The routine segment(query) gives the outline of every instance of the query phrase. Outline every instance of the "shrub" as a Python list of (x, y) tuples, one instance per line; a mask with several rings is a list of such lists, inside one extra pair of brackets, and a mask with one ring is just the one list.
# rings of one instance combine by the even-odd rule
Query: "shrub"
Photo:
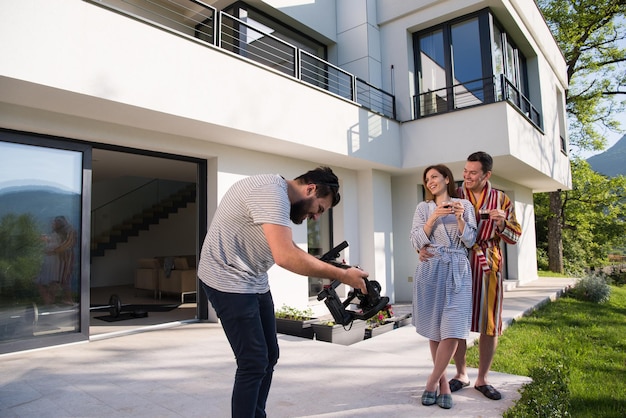
[(621, 270), (621, 269), (617, 267), (613, 267), (608, 275), (609, 283), (618, 286), (622, 286), (626, 284), (626, 270)]
[(604, 274), (602, 273), (593, 273), (588, 275), (577, 281), (573, 288), (569, 291), (568, 295), (582, 301), (588, 301), (598, 303), (603, 303), (608, 301), (610, 297), (610, 287)]
[(538, 246), (536, 250), (537, 254), (537, 264), (538, 270), (548, 271), (549, 267), (549, 262), (547, 253), (545, 249), (539, 247)]
[(529, 374), (533, 382), (524, 385), (520, 391), (521, 397), (513, 406), (503, 414), (503, 418), (546, 418), (569, 417), (570, 395), (569, 386), (569, 370), (563, 362), (552, 360), (544, 359), (540, 361), (540, 366), (530, 369)]

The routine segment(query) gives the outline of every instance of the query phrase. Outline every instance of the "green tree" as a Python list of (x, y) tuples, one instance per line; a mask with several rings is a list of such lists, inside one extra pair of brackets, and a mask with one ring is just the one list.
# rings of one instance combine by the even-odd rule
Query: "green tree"
[(41, 240), (41, 232), (38, 228), (36, 221), (31, 214), (14, 215), (9, 213), (0, 219), (0, 297), (8, 294), (11, 298), (32, 297), (34, 290), (34, 282), (39, 271), (43, 257), (43, 244)]
[[(585, 160), (575, 157), (572, 161), (572, 172), (573, 186), (572, 190), (562, 192), (562, 207), (558, 209), (561, 217), (558, 221), (563, 227), (563, 256), (568, 273), (573, 274), (579, 273), (587, 266), (600, 266), (606, 264), (609, 251), (613, 248), (625, 245), (626, 241), (626, 177), (620, 176), (609, 178), (594, 171)], [(549, 204), (550, 193), (541, 193), (534, 196), (537, 222), (537, 246), (540, 252), (547, 251), (548, 220), (552, 217)]]
[[(580, 150), (602, 150), (606, 145), (606, 139), (603, 135), (606, 129), (617, 132), (621, 128), (615, 116), (623, 111), (626, 103), (623, 98), (626, 94), (626, 49), (621, 46), (626, 38), (626, 27), (624, 20), (626, 13), (626, 0), (538, 0), (538, 4), (556, 40), (564, 54), (567, 66), (567, 77), (569, 88), (566, 94), (570, 144)], [(563, 273), (563, 240), (565, 236), (563, 220), (568, 218), (567, 214), (561, 211), (568, 206), (563, 203), (564, 192), (556, 191), (549, 194), (547, 204), (550, 209), (547, 220), (548, 234), (547, 232), (549, 270)]]

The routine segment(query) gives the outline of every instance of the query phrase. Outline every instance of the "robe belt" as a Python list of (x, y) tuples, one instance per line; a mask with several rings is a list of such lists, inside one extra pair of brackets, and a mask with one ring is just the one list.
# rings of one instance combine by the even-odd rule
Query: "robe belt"
[(493, 240), (488, 240), (475, 243), (472, 248), (477, 258), (478, 264), (484, 273), (489, 273), (491, 270), (484, 251), (488, 248), (493, 247), (499, 245), (499, 240), (491, 239)]
[[(467, 261), (467, 250), (462, 248), (455, 249), (447, 247), (439, 246), (435, 247), (443, 262), (449, 264), (454, 262), (463, 263), (463, 258)], [(461, 272), (457, 269), (452, 266), (453, 282), (453, 290), (456, 294), (460, 291), (461, 287), (461, 276), (460, 278)]]

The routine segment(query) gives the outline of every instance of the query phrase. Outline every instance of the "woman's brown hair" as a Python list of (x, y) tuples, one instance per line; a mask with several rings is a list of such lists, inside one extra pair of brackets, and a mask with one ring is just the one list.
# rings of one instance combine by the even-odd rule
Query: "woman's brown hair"
[(443, 177), (449, 179), (447, 187), (447, 191), (450, 197), (457, 198), (457, 189), (452, 172), (448, 167), (442, 164), (435, 164), (437, 165), (432, 165), (426, 168), (423, 173), (423, 184), (425, 191), (425, 201), (434, 200), (434, 197), (430, 191), (426, 186), (426, 176), (429, 171), (433, 169), (440, 173)]

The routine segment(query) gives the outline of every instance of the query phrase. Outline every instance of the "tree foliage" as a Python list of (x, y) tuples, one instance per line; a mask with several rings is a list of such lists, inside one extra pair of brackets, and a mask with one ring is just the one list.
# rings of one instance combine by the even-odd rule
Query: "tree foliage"
[[(605, 132), (610, 131), (619, 132), (620, 126), (615, 117), (626, 107), (626, 52), (626, 25), (624, 21), (626, 14), (626, 0), (537, 0), (538, 5), (564, 55), (567, 66), (567, 79), (569, 88), (566, 94), (566, 104), (569, 126), (569, 142), (578, 150), (602, 150), (606, 145)], [(548, 256), (548, 268), (552, 271), (563, 273), (564, 258), (571, 262), (588, 258), (585, 254), (596, 254), (595, 247), (575, 246), (583, 241), (578, 239), (571, 241), (572, 229), (564, 223), (569, 218), (567, 201), (563, 200), (561, 191), (550, 192), (544, 203), (540, 197), (536, 200), (553, 215), (547, 215), (546, 240), (549, 244), (545, 252)], [(587, 242), (598, 242), (592, 237), (587, 237)], [(579, 263), (568, 267), (568, 271), (575, 269)], [(536, 203), (536, 212), (543, 211)], [(580, 229), (588, 232), (594, 229)], [(578, 174), (573, 169), (573, 177)], [(574, 252), (580, 257), (572, 257)]]
[(626, 14), (626, 0), (539, 0), (538, 4), (566, 60), (569, 89), (566, 96), (570, 143), (582, 150), (602, 150), (606, 144), (602, 129), (606, 128), (614, 132), (620, 132), (620, 125), (615, 116), (624, 110), (626, 103), (626, 50), (626, 25), (624, 21)]
[(12, 214), (7, 214), (0, 219), (0, 296), (7, 294), (17, 297), (24, 296), (33, 292), (33, 288), (43, 257), (43, 244), (41, 240), (41, 233), (33, 216), (29, 214), (16, 215)]
[[(560, 192), (562, 202), (560, 223), (563, 231), (563, 254), (566, 270), (570, 273), (579, 273), (586, 267), (607, 265), (609, 251), (613, 248), (626, 245), (626, 177), (620, 176), (610, 178), (593, 171), (587, 162), (575, 157), (572, 161), (573, 190)], [(547, 251), (548, 220), (555, 215), (549, 206), (549, 192), (534, 195), (537, 233), (537, 247), (540, 254)]]

